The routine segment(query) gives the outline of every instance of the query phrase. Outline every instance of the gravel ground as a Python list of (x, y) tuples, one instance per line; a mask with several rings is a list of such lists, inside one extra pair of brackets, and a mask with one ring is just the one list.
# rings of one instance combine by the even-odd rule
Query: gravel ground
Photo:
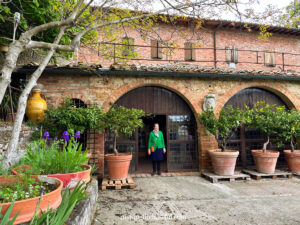
[(118, 225), (143, 224), (170, 224), (225, 225), (244, 225), (242, 224), (253, 225), (289, 225), (300, 224), (300, 178), (253, 181), (224, 182), (213, 184), (198, 176), (190, 176), (160, 177), (156, 176), (148, 178), (135, 178), (134, 180), (136, 185), (135, 189), (112, 190), (99, 191), (99, 196), (97, 209), (93, 225), (98, 225), (103, 224), (107, 225), (114, 224)]

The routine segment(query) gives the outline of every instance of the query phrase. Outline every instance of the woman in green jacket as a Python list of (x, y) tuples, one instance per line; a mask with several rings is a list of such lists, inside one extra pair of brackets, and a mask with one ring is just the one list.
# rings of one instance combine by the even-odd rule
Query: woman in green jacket
[(148, 150), (148, 155), (152, 156), (151, 157), (152, 162), (153, 166), (153, 171), (151, 175), (154, 176), (157, 170), (158, 175), (161, 175), (160, 164), (160, 163), (163, 159), (163, 154), (167, 153), (166, 152), (165, 144), (163, 134), (160, 130), (159, 132), (159, 124), (155, 122), (153, 131), (151, 131), (149, 135)]

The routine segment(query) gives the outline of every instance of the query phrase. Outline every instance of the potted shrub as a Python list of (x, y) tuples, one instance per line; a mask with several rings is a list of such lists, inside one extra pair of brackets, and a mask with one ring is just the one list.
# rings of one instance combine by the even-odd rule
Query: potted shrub
[(46, 175), (49, 177), (55, 177), (63, 181), (63, 185), (72, 188), (80, 181), (89, 182), (90, 180), (91, 166), (86, 164), (88, 163), (87, 150), (82, 151), (82, 145), (77, 143), (74, 138), (70, 138), (68, 132), (64, 131), (64, 140), (57, 140), (52, 143), (48, 145), (47, 141), (49, 133), (45, 131), (45, 140), (41, 140), (35, 141), (29, 146), (24, 156), (21, 160), (21, 166), (18, 166), (11, 171), (15, 174), (22, 173), (28, 169), (32, 170), (34, 175)]
[[(49, 209), (54, 209), (58, 208), (62, 200), (61, 193), (63, 185), (61, 181), (57, 179), (44, 176), (32, 176), (27, 174), (20, 176), (0, 176), (0, 215), (5, 215), (9, 210), (9, 219), (11, 220), (15, 219), (14, 224), (18, 224), (27, 222), (31, 220), (35, 214), (39, 214), (41, 211), (45, 211)], [(13, 208), (9, 207), (13, 204)]]
[(296, 139), (300, 137), (300, 114), (299, 112), (295, 110), (291, 110), (290, 113), (284, 110), (281, 112), (280, 119), (281, 125), (277, 128), (279, 128), (277, 139), (278, 146), (281, 146), (286, 142), (290, 143), (291, 150), (284, 150), (285, 159), (286, 159), (288, 166), (289, 170), (293, 172), (294, 173), (300, 174), (300, 150), (295, 149), (297, 145)]
[(251, 150), (253, 156), (257, 171), (262, 173), (266, 173), (270, 174), (275, 172), (278, 156), (279, 158), (279, 151), (267, 150), (267, 146), (270, 142), (270, 136), (276, 137), (280, 132), (278, 128), (281, 126), (281, 117), (282, 111), (284, 111), (286, 107), (278, 107), (275, 105), (269, 105), (264, 102), (258, 102), (252, 109), (248, 109), (251, 115), (251, 121), (249, 124), (249, 126), (260, 130), (267, 135), (267, 139), (263, 146), (261, 150)]
[(205, 126), (206, 130), (214, 136), (216, 140), (221, 139), (221, 143), (219, 143), (220, 149), (210, 150), (209, 154), (211, 158), (214, 172), (219, 175), (233, 175), (234, 173), (237, 158), (239, 154), (239, 151), (231, 150), (227, 150), (227, 141), (242, 123), (244, 118), (244, 112), (238, 108), (234, 109), (230, 106), (222, 109), (220, 113), (218, 118), (215, 116), (213, 111), (211, 110), (204, 111), (200, 116), (199, 122)]
[(121, 106), (113, 105), (109, 111), (105, 113), (103, 118), (104, 126), (108, 132), (113, 133), (114, 137), (113, 144), (113, 148), (114, 154), (107, 154), (104, 156), (107, 164), (108, 172), (110, 179), (114, 179), (119, 180), (124, 179), (127, 177), (131, 159), (132, 159), (132, 153), (119, 153), (117, 149), (117, 137), (121, 134), (128, 136), (132, 135), (133, 132), (136, 131), (136, 128), (144, 126), (141, 117), (145, 116), (144, 110), (134, 109), (129, 109), (125, 107)]

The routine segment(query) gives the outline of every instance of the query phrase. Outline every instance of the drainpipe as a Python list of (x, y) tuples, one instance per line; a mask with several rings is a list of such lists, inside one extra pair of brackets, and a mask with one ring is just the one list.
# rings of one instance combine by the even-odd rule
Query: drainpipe
[(221, 21), (216, 28), (213, 33), (213, 37), (214, 53), (214, 68), (217, 68), (217, 52), (216, 47), (217, 49), (216, 38), (216, 34), (217, 30), (221, 27), (222, 23)]

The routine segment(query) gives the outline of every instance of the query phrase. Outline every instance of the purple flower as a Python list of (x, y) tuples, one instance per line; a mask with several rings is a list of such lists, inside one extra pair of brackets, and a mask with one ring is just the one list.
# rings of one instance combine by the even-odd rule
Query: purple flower
[(45, 140), (49, 140), (49, 132), (47, 130), (44, 134), (44, 138)]
[(63, 135), (63, 139), (66, 141), (69, 141), (69, 135), (67, 131), (64, 131)]
[(57, 137), (56, 138), (55, 136), (54, 141), (57, 141)]
[(74, 136), (74, 138), (80, 138), (80, 131), (77, 131)]

